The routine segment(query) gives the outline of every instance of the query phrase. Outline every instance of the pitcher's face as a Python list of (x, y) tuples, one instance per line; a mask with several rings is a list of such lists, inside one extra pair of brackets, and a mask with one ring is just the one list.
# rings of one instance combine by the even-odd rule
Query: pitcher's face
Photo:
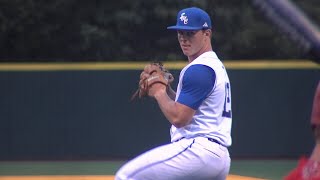
[(178, 30), (177, 33), (179, 43), (184, 55), (189, 56), (187, 57), (197, 56), (203, 53), (201, 50), (205, 47), (208, 40), (208, 34), (206, 34), (208, 30), (199, 30), (195, 31), (185, 30)]

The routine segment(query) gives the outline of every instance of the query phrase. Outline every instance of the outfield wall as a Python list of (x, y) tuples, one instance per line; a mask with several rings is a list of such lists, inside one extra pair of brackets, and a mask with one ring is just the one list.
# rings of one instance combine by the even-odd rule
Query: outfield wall
[[(38, 160), (95, 159), (107, 159), (132, 157), (155, 146), (167, 143), (169, 139), (169, 124), (162, 114), (155, 101), (151, 99), (147, 99), (129, 102), (130, 96), (136, 90), (139, 74), (145, 63), (85, 63), (71, 64), (0, 64), (0, 92), (2, 96), (0, 103), (0, 160)], [(233, 125), (232, 129), (233, 145), (230, 149), (231, 157), (294, 157), (310, 153), (313, 146), (313, 140), (309, 126), (309, 122), (314, 91), (320, 76), (319, 66), (308, 61), (288, 62), (242, 62), (225, 62), (231, 80), (233, 104)], [(167, 63), (168, 67), (177, 79), (181, 68), (185, 62)], [(177, 82), (173, 83), (174, 88)]]

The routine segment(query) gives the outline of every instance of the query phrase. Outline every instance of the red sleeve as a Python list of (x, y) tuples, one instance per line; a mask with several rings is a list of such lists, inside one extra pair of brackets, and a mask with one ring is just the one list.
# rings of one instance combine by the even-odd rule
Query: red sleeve
[(310, 160), (305, 157), (301, 157), (303, 158), (300, 158), (299, 162), (296, 168), (289, 172), (287, 176), (284, 177), (284, 180), (320, 180), (320, 166), (319, 168), (320, 163), (319, 162)]
[(302, 157), (299, 161), (297, 167), (289, 172), (287, 176), (283, 178), (285, 179), (283, 180), (298, 180), (298, 179), (302, 180), (303, 178), (302, 179), (302, 174), (303, 168), (307, 162), (307, 158), (306, 157)]

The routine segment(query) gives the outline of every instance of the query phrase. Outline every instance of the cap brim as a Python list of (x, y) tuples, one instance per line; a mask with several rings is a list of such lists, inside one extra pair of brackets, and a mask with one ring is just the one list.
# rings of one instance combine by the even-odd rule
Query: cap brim
[(170, 26), (168, 27), (167, 28), (167, 29), (176, 30), (199, 30), (204, 29), (202, 27), (198, 28), (200, 27), (196, 27), (184, 26)]

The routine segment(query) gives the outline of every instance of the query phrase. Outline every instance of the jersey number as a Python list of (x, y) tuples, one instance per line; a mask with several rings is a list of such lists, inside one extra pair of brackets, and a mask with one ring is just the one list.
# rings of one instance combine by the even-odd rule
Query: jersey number
[(232, 117), (231, 104), (231, 98), (230, 87), (229, 83), (226, 83), (225, 86), (225, 96), (224, 109), (222, 115), (224, 117), (230, 118)]

